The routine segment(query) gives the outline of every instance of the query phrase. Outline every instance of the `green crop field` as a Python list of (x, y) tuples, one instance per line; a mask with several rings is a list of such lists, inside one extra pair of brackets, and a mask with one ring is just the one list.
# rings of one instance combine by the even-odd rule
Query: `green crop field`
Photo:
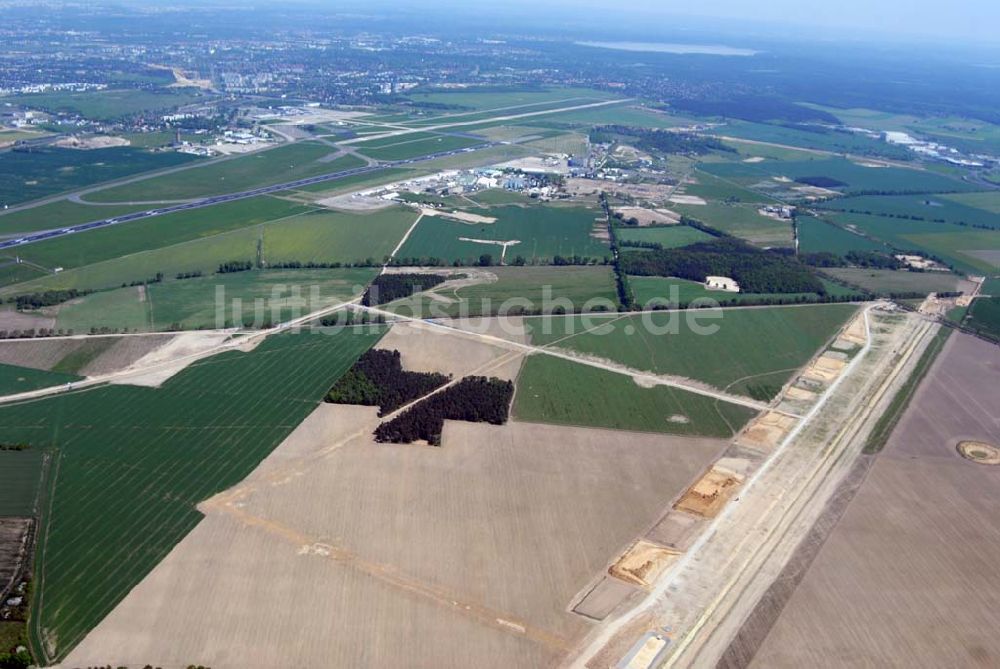
[[(370, 258), (379, 261), (392, 250), (416, 218), (416, 214), (408, 209), (397, 207), (370, 213), (348, 213), (325, 210), (311, 211), (267, 222), (105, 261), (37, 279), (0, 291), (9, 294), (54, 289), (101, 289), (145, 279), (159, 271), (171, 279), (176, 273), (198, 271), (208, 274), (216, 271), (220, 263), (236, 260), (254, 260), (261, 240), (265, 261), (272, 264), (285, 261), (358, 263)], [(287, 202), (274, 201), (302, 212), (306, 209)], [(263, 198), (254, 210), (268, 208), (268, 200)], [(197, 211), (209, 211), (226, 205), (220, 205)], [(150, 219), (163, 222), (167, 216)]]
[(191, 155), (172, 152), (153, 153), (142, 149), (128, 147), (82, 150), (47, 147), (30, 148), (0, 152), (0, 174), (4, 175), (0, 182), (0, 205), (13, 205), (36, 199), (146, 172), (195, 162), (201, 159)]
[(832, 214), (831, 218), (840, 225), (857, 228), (874, 237), (882, 240), (899, 250), (914, 250), (937, 256), (956, 267), (959, 271), (969, 273), (992, 273), (997, 271), (996, 252), (1000, 250), (1000, 230), (985, 230), (949, 224), (857, 214)]
[(330, 160), (324, 160), (337, 151), (329, 146), (315, 142), (300, 142), (214, 162), (194, 168), (115, 187), (88, 194), (85, 199), (92, 202), (143, 202), (191, 199), (241, 191), (253, 188), (349, 169), (363, 165), (361, 159), (348, 155)]
[(557, 255), (602, 258), (610, 255), (610, 249), (604, 242), (592, 236), (599, 213), (596, 209), (550, 205), (502, 206), (483, 211), (477, 210), (477, 214), (495, 217), (497, 222), (489, 224), (469, 224), (438, 217), (425, 216), (410, 236), (398, 255), (402, 258), (441, 258), (449, 262), (459, 260), (470, 263), (476, 261), (482, 254), (489, 254), (498, 262), (501, 252), (501, 246), (464, 240), (460, 238), (503, 241), (518, 240), (518, 244), (508, 247), (507, 262), (520, 255), (529, 260), (545, 261)]
[(944, 199), (949, 200), (970, 207), (980, 210), (984, 210), (994, 214), (1000, 215), (1000, 190), (987, 191), (971, 193), (951, 194), (944, 196)]
[(149, 90), (127, 89), (119, 90), (68, 92), (64, 91), (26, 95), (18, 97), (18, 103), (31, 107), (53, 112), (66, 112), (75, 113), (93, 120), (114, 120), (119, 118), (144, 112), (165, 112), (182, 105), (206, 100), (209, 96), (195, 89), (165, 89)]
[[(59, 372), (53, 372), (5, 364), (0, 364), (0, 396), (10, 395), (63, 384), (74, 381), (81, 378), (72, 374), (67, 374)], [(0, 434), (0, 442), (4, 438)]]
[(713, 236), (687, 225), (672, 225), (674, 226), (652, 227), (643, 228), (637, 227), (621, 227), (616, 230), (616, 236), (621, 241), (627, 241), (659, 244), (666, 248), (674, 248), (686, 246), (698, 242), (712, 240)]
[(482, 205), (487, 206), (514, 204), (526, 204), (531, 201), (521, 193), (499, 189), (488, 189), (469, 195), (468, 198)]
[[(650, 303), (655, 300), (654, 304), (678, 306), (688, 305), (695, 300), (701, 298), (709, 298), (723, 305), (747, 302), (751, 303), (771, 299), (781, 299), (787, 302), (792, 302), (798, 299), (805, 301), (819, 300), (820, 296), (815, 293), (770, 294), (738, 293), (728, 293), (715, 290), (709, 290), (701, 283), (675, 278), (630, 276), (629, 281), (638, 304), (642, 306), (651, 307)], [(850, 295), (859, 293), (831, 281), (821, 279), (830, 295)]]
[(812, 253), (827, 252), (843, 255), (851, 251), (864, 251), (873, 250), (884, 251), (888, 250), (885, 246), (863, 236), (849, 231), (845, 229), (811, 216), (798, 216), (797, 220), (798, 228), (799, 246), (801, 253)]
[(723, 140), (724, 144), (736, 150), (741, 157), (750, 158), (758, 157), (779, 160), (790, 160), (794, 161), (823, 159), (826, 154), (812, 152), (808, 150), (779, 146), (755, 143), (735, 139), (731, 140)]
[(640, 387), (628, 376), (545, 355), (532, 355), (527, 358), (518, 379), (513, 411), (515, 418), (522, 421), (664, 433), (728, 438), (744, 425), (755, 413), (752, 409), (666, 386), (647, 388)]
[(737, 138), (840, 153), (846, 152), (861, 155), (883, 156), (903, 160), (909, 159), (909, 155), (906, 149), (888, 144), (879, 140), (851, 133), (830, 131), (826, 132), (802, 130), (784, 126), (747, 122), (732, 122), (713, 130), (715, 134)]
[[(232, 300), (239, 300), (242, 315), (254, 315), (258, 322), (281, 322), (352, 298), (360, 294), (379, 271), (370, 267), (349, 269), (280, 270), (253, 271), (170, 282), (149, 287), (153, 328), (160, 329), (177, 324), (187, 329), (203, 327), (216, 327), (216, 298), (220, 295), (224, 297), (224, 319), (236, 324), (240, 321)], [(260, 301), (261, 317), (257, 318), (255, 304)]]
[(1000, 340), (1000, 297), (979, 297), (972, 301), (965, 324), (984, 335), (995, 340)]
[(145, 299), (149, 286), (145, 287), (127, 287), (93, 293), (58, 306), (57, 310), (56, 327), (79, 334), (88, 332), (92, 327), (100, 328), (105, 327), (120, 330), (148, 330), (150, 321), (149, 302)]
[[(132, 287), (91, 294), (58, 308), (57, 327), (84, 333), (92, 327), (105, 327), (160, 331), (170, 328), (196, 329), (228, 326), (244, 322), (241, 316), (255, 318), (258, 323), (277, 323), (351, 298), (361, 293), (378, 271), (372, 268), (349, 269), (261, 270), (224, 274), (181, 280), (171, 280), (147, 286), (144, 292)], [(222, 298), (222, 321), (216, 322), (217, 296)], [(234, 304), (234, 300), (240, 300), (238, 309)]]
[(822, 272), (842, 281), (859, 287), (872, 293), (885, 295), (893, 293), (915, 292), (919, 293), (942, 292), (949, 292), (957, 290), (961, 278), (951, 273), (937, 272), (917, 272), (869, 269), (865, 268), (824, 268)]
[(686, 216), (697, 220), (713, 228), (758, 244), (770, 246), (790, 246), (793, 240), (790, 221), (781, 221), (758, 214), (758, 204), (729, 204), (718, 202), (712, 202), (706, 205), (674, 205), (672, 209)]
[(847, 184), (840, 189), (847, 193), (865, 191), (903, 192), (907, 191), (932, 193), (956, 191), (961, 192), (976, 190), (974, 186), (954, 178), (925, 170), (890, 167), (867, 167), (843, 158), (831, 158), (824, 160), (789, 161), (766, 161), (758, 163), (731, 162), (727, 163), (707, 163), (702, 165), (701, 169), (717, 176), (746, 184), (776, 176), (783, 176), (794, 180), (811, 177), (826, 177)]
[[(552, 345), (611, 360), (635, 369), (690, 378), (732, 391), (769, 399), (777, 393), (783, 383), (819, 349), (856, 310), (855, 305), (832, 304), (824, 305), (660, 312), (618, 317), (590, 318), (590, 323), (601, 326), (585, 333), (584, 317), (554, 317), (529, 319), (534, 345)], [(699, 334), (699, 328), (718, 328), (713, 334)]]
[(15, 260), (15, 254), (8, 254), (0, 255), (0, 286), (11, 285), (20, 283), (47, 276), (47, 272), (39, 268), (25, 264), (18, 264)]
[(899, 218), (908, 217), (933, 222), (942, 222), (975, 226), (986, 226), (1000, 230), (1000, 213), (967, 205), (951, 198), (973, 195), (982, 195), (982, 193), (943, 196), (931, 194), (926, 195), (860, 196), (834, 199), (818, 206), (832, 210), (857, 212), (867, 214), (892, 216)]
[[(41, 447), (20, 451), (8, 451), (0, 450), (0, 517), (9, 516), (33, 517), (38, 488), (41, 481), (44, 458), (44, 452)], [(7, 651), (6, 647), (0, 650)]]
[(337, 332), (287, 334), (270, 337), (250, 353), (228, 352), (197, 362), (159, 388), (111, 386), (0, 408), (0, 418), (7, 439), (56, 448), (51, 479), (53, 488), (37, 553), (31, 633), (37, 650), (48, 640), (47, 659), (62, 658), (98, 622), (202, 519), (194, 505), (242, 480), (314, 409), (332, 383), (381, 336), (379, 332), (355, 327)]
[(475, 146), (483, 144), (484, 140), (464, 136), (434, 135), (419, 137), (429, 133), (415, 133), (411, 135), (404, 135), (380, 140), (381, 145), (373, 147), (373, 142), (357, 145), (358, 150), (365, 155), (376, 160), (389, 161), (403, 160), (432, 154)]
[(753, 191), (701, 169), (694, 174), (697, 183), (683, 185), (683, 194), (697, 196), (709, 201), (720, 201), (728, 199), (734, 201), (756, 203), (775, 203), (774, 198)]
[[(262, 196), (207, 207), (157, 216), (34, 243), (23, 247), (20, 251), (23, 258), (49, 268), (60, 266), (69, 269), (175, 244), (302, 213), (308, 210), (304, 206), (266, 196)], [(149, 268), (151, 275), (160, 268)], [(146, 278), (145, 274), (135, 278)]]
[(598, 305), (609, 310), (618, 308), (617, 291), (610, 266), (526, 266), (522, 267), (491, 267), (488, 271), (497, 277), (497, 281), (437, 290), (438, 299), (422, 294), (392, 302), (387, 308), (402, 314), (423, 317), (454, 317), (475, 316), (502, 313), (515, 313), (519, 310), (533, 311), (561, 309), (567, 312), (579, 311), (586, 305), (588, 310)]
[(115, 217), (148, 208), (139, 205), (93, 206), (66, 200), (60, 200), (55, 202), (26, 209), (0, 213), (0, 236), (13, 236), (23, 233), (54, 229)]
[(987, 153), (1000, 151), (1000, 126), (974, 119), (950, 116), (932, 116), (924, 117), (860, 108), (845, 109), (811, 104), (805, 106), (828, 111), (847, 125), (883, 131), (888, 130), (902, 131), (921, 136), (972, 153)]
[(35, 139), (46, 136), (48, 133), (29, 130), (15, 129), (0, 129), (0, 145), (4, 145), (20, 141), (31, 139)]

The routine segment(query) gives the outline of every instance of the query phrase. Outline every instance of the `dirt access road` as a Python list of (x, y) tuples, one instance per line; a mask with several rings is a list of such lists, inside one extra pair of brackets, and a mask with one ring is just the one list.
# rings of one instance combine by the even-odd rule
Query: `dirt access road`
[(712, 667), (814, 521), (863, 446), (868, 431), (936, 330), (936, 326), (916, 316), (879, 312), (870, 307), (864, 313), (870, 324), (865, 347), (780, 445), (706, 531), (654, 587), (646, 601), (624, 615), (595, 630), (581, 652), (567, 664), (592, 669), (614, 665), (649, 630), (665, 630), (671, 641), (662, 667)]

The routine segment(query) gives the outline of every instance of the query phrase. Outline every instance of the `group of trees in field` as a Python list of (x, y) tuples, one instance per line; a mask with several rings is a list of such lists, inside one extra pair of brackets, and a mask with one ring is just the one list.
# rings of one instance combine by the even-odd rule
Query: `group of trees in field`
[(673, 132), (665, 130), (616, 125), (595, 126), (589, 133), (591, 143), (609, 144), (617, 142), (628, 143), (644, 151), (668, 154), (702, 155), (712, 151), (735, 152), (732, 148), (715, 138), (686, 133)]
[(412, 296), (416, 292), (427, 290), (444, 282), (449, 277), (439, 274), (415, 273), (405, 273), (401, 274), (382, 274), (375, 278), (366, 290), (362, 297), (362, 306), (374, 306), (389, 303), (398, 299)]
[(692, 244), (681, 248), (644, 250), (621, 254), (620, 260), (624, 273), (633, 275), (674, 277), (702, 282), (709, 276), (729, 276), (739, 283), (742, 293), (826, 293), (826, 287), (807, 265), (788, 255), (759, 249), (735, 238), (728, 237)]
[(401, 355), (398, 350), (387, 350), (371, 349), (361, 356), (352, 368), (331, 388), (326, 397), (326, 402), (380, 407), (379, 416), (389, 413), (410, 402), (433, 391), (449, 381), (449, 376), (436, 373), (424, 373), (404, 371), (401, 364)]
[(7, 299), (7, 302), (13, 302), (16, 306), (16, 310), (31, 310), (60, 304), (79, 297), (84, 296), (94, 291), (90, 290), (64, 289), (66, 290), (49, 290), (20, 295), (15, 296)]
[(379, 425), (374, 434), (378, 443), (410, 443), (423, 440), (434, 446), (440, 446), (444, 420), (459, 420), (471, 422), (485, 422), (501, 426), (507, 421), (514, 387), (512, 382), (493, 377), (468, 376), (453, 386), (431, 396), (390, 421)]

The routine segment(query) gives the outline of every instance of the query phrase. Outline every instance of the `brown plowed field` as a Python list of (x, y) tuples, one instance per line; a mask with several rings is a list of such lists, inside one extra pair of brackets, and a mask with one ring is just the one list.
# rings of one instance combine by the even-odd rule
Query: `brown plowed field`
[(752, 662), (753, 667), (1000, 667), (1000, 568), (1000, 468), (981, 465), (962, 458), (955, 446), (964, 439), (1000, 444), (1000, 347), (957, 333), (952, 336), (835, 529), (823, 545), (803, 580), (787, 601), (766, 601), (765, 605), (784, 607)]
[(208, 517), (70, 654), (68, 666), (112, 664), (179, 666), (200, 663), (217, 669), (271, 667), (550, 667), (594, 624), (568, 609), (578, 595), (659, 518), (670, 502), (727, 447), (724, 441), (518, 423), (496, 426), (447, 421), (441, 448), (373, 443), (374, 409), (324, 404), (241, 485), (202, 506)]

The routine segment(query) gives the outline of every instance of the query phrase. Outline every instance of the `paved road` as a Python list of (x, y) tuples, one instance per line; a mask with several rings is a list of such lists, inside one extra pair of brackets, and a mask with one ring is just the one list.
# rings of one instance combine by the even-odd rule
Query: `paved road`
[(445, 151), (409, 159), (383, 162), (252, 189), (234, 193), (203, 198), (164, 207), (103, 219), (59, 229), (30, 234), (11, 240), (0, 242), (0, 249), (9, 249), (48, 239), (166, 214), (209, 206), (307, 186), (348, 177), (374, 172), (382, 169), (402, 166), (495, 147), (504, 142), (489, 142), (479, 146)]

